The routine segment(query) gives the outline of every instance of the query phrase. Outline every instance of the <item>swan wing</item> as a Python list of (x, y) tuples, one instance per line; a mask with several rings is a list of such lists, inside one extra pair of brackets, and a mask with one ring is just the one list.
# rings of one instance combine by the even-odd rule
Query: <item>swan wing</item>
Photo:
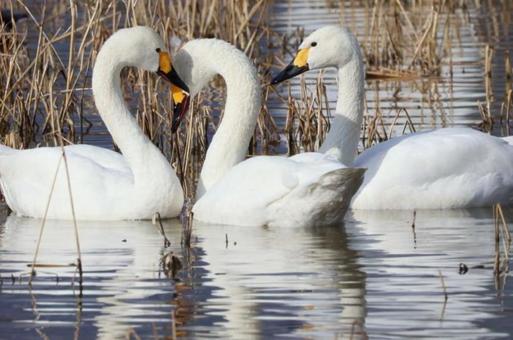
[[(326, 184), (333, 184), (333, 176), (326, 175), (335, 170), (346, 168), (342, 164), (320, 153), (306, 153), (288, 158), (277, 156), (262, 156), (254, 157), (238, 164), (234, 167), (199, 200), (193, 208), (195, 219), (208, 223), (238, 225), (292, 225), (301, 224), (305, 217), (311, 213), (313, 207), (318, 207), (322, 196), (326, 194)], [(321, 206), (330, 202), (321, 202)]]
[(84, 144), (77, 144), (64, 147), (67, 153), (72, 153), (78, 156), (89, 159), (102, 167), (122, 172), (129, 172), (131, 171), (129, 166), (122, 154), (105, 148)]
[(355, 162), (354, 166), (368, 169), (363, 183), (352, 204), (353, 208), (362, 209), (424, 209), (457, 208), (491, 205), (496, 202), (506, 202), (510, 200), (510, 194), (513, 187), (513, 147), (505, 140), (468, 128), (445, 128), (398, 137), (377, 145), (362, 153)]
[[(62, 153), (61, 148), (49, 147), (38, 148), (0, 154), (0, 181), (3, 193), (9, 206), (19, 215), (37, 217), (41, 217), (44, 211), (49, 196), (50, 190)], [(122, 165), (121, 159), (107, 161), (103, 156), (103, 162), (112, 167), (105, 167), (88, 156), (97, 151), (102, 156), (108, 155), (108, 153), (103, 153), (105, 149), (92, 147), (86, 153), (84, 149), (79, 150), (75, 146), (66, 148), (66, 152), (75, 207), (80, 218), (99, 213), (98, 209), (105, 210), (105, 216), (115, 212), (116, 208), (115, 202), (127, 194), (125, 189), (132, 188), (133, 176)], [(70, 211), (61, 207), (69, 204), (69, 196), (66, 176), (63, 163), (61, 162), (50, 206), (49, 217), (68, 219)]]
[(265, 210), (267, 205), (285, 195), (298, 185), (299, 179), (295, 172), (295, 166), (294, 162), (280, 156), (257, 156), (242, 162), (230, 169), (223, 178), (208, 190), (198, 201), (193, 208), (195, 219), (209, 223), (235, 225), (265, 225), (267, 220)]

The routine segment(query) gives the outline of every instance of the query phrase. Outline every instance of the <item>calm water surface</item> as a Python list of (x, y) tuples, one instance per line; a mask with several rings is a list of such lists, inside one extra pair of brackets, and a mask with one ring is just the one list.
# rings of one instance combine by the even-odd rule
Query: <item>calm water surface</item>
[[(158, 229), (149, 222), (79, 223), (85, 273), (83, 299), (79, 300), (77, 286), (72, 287), (74, 268), (40, 268), (30, 291), (27, 281), (27, 264), (31, 262), (40, 225), (40, 220), (9, 217), (0, 229), (0, 271), (2, 279), (0, 295), (0, 333), (4, 339), (47, 335), (51, 338), (94, 337), (109, 339), (136, 334), (142, 337), (172, 336), (175, 321), (177, 335), (190, 337), (243, 338), (263, 337), (320, 338), (392, 338), (396, 337), (457, 338), (507, 338), (513, 336), (513, 325), (510, 321), (513, 311), (512, 285), (507, 281), (497, 288), (493, 272), (494, 243), (493, 220), (489, 209), (471, 211), (417, 212), (415, 238), (411, 226), (412, 212), (390, 213), (353, 212), (344, 225), (311, 229), (283, 228), (245, 228), (195, 224), (192, 250), (188, 251), (180, 248), (181, 226), (177, 221), (166, 221), (163, 226), (172, 245), (166, 249)], [(76, 256), (72, 224), (49, 221), (46, 227), (39, 262), (54, 265), (72, 263)], [(162, 256), (172, 250), (184, 266), (175, 280), (166, 276), (160, 264)], [(445, 304), (440, 274), (444, 277), (448, 298)], [(459, 274), (460, 262), (470, 268), (466, 274)], [(507, 211), (507, 219), (513, 219), (513, 211)]]

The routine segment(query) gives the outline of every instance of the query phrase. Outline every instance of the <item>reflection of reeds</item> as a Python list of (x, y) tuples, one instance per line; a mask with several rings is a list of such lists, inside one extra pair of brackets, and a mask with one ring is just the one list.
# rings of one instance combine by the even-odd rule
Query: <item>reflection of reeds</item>
[[(511, 246), (511, 235), (500, 204), (495, 204), (493, 212), (494, 212), (495, 224), (494, 228), (495, 232), (495, 246), (494, 267), (494, 271), (497, 289), (500, 290), (504, 287), (505, 279), (509, 272), (509, 254)], [(500, 244), (501, 234), (502, 236), (502, 252)]]

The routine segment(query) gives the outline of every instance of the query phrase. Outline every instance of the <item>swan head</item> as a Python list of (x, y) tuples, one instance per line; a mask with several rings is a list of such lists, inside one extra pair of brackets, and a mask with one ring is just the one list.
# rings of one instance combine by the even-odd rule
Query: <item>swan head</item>
[(121, 29), (114, 33), (104, 44), (101, 49), (99, 57), (102, 55), (107, 57), (106, 59), (114, 59), (122, 67), (128, 66), (140, 68), (147, 71), (156, 72), (164, 78), (188, 93), (189, 91), (187, 86), (178, 75), (174, 69), (172, 64), (170, 55), (165, 48), (164, 42), (158, 33), (149, 27), (141, 26)]
[[(235, 73), (238, 78), (243, 78), (246, 84), (251, 84), (253, 80), (256, 81), (256, 71), (253, 65), (245, 54), (235, 46), (225, 41), (218, 39), (195, 39), (184, 44), (176, 54), (174, 58), (174, 65), (179, 75), (189, 87), (191, 96), (198, 94), (217, 74), (221, 75), (226, 80), (228, 75), (232, 79)], [(173, 126), (178, 126), (180, 122), (173, 119)], [(185, 102), (184, 109), (179, 111), (185, 112), (189, 102)], [(174, 103), (180, 102), (178, 98), (175, 98)], [(260, 100), (260, 92), (258, 92), (258, 100)], [(173, 97), (177, 96), (173, 90)], [(183, 119), (175, 115), (174, 118)]]
[(361, 61), (360, 47), (356, 38), (349, 29), (336, 25), (331, 26), (326, 26), (316, 30), (303, 40), (295, 57), (290, 64), (271, 80), (271, 84), (276, 84), (310, 70), (320, 69), (330, 67), (342, 68), (351, 61), (358, 57)]
[[(179, 76), (173, 66), (169, 52), (165, 48), (164, 42), (158, 33), (148, 27), (140, 26), (135, 27), (120, 29), (109, 38), (103, 45), (98, 58), (104, 59), (110, 61), (114, 59), (118, 62), (121, 67), (129, 66), (140, 68), (147, 71), (155, 72), (171, 83), (174, 105), (174, 117), (183, 116), (184, 112), (187, 108), (189, 95), (189, 89), (185, 82)], [(178, 127), (171, 128), (175, 131)]]

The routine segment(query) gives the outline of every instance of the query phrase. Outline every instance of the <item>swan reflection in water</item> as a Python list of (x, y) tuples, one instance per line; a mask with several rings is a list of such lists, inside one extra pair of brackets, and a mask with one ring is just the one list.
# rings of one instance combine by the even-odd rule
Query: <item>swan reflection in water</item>
[[(128, 222), (79, 222), (80, 236), (84, 269), (84, 291), (83, 306), (80, 313), (70, 284), (75, 268), (67, 267), (40, 268), (33, 286), (34, 308), (15, 309), (13, 319), (28, 324), (49, 336), (67, 334), (79, 326), (81, 334), (92, 334), (100, 338), (113, 338), (126, 336), (133, 327), (138, 334), (152, 334), (152, 323), (157, 324), (158, 334), (171, 334), (171, 310), (176, 312), (178, 334), (227, 336), (295, 334), (343, 334), (355, 327), (354, 334), (359, 335), (364, 321), (364, 275), (357, 266), (357, 254), (349, 249), (343, 227), (308, 229), (282, 228), (245, 228), (194, 224), (194, 237), (199, 240), (191, 251), (194, 268), (182, 272), (183, 281), (175, 284), (159, 274), (160, 260), (164, 252), (162, 236), (151, 222)], [(0, 230), (0, 259), (2, 273), (17, 275), (28, 270), (26, 265), (31, 263), (41, 221), (10, 216)], [(76, 255), (73, 227), (70, 222), (48, 221), (44, 232), (38, 263), (51, 264), (67, 264), (75, 261)], [(11, 308), (19, 301), (30, 301), (26, 282), (10, 286), (5, 285), (2, 291), (2, 303)], [(175, 252), (180, 254), (181, 225), (176, 221), (163, 221), (165, 230)], [(60, 284), (54, 280), (54, 273), (60, 277)], [(225, 234), (230, 238), (227, 248)]]
[[(201, 258), (205, 263), (204, 285), (215, 288), (207, 301), (202, 302), (201, 315), (210, 315), (213, 320), (218, 317), (205, 332), (224, 338), (239, 338), (247, 336), (269, 337), (281, 335), (304, 336), (346, 336), (361, 337), (365, 316), (365, 275), (358, 266), (358, 254), (348, 247), (348, 239), (343, 226), (311, 228), (290, 228), (236, 227), (195, 223), (194, 228), (195, 235), (201, 240), (199, 245), (204, 253)], [(196, 333), (203, 335), (197, 328)]]
[[(34, 327), (34, 336), (36, 330), (48, 336), (71, 337), (75, 327), (84, 334), (105, 339), (124, 337), (133, 329), (139, 334), (152, 334), (152, 324), (162, 324), (169, 328), (171, 324), (171, 301), (175, 285), (160, 272), (162, 255), (171, 250), (180, 253), (181, 224), (176, 220), (162, 221), (164, 230), (171, 242), (171, 247), (166, 249), (159, 231), (150, 221), (84, 222), (78, 222), (84, 272), (84, 286), (82, 308), (78, 307), (77, 291), (73, 292), (72, 283), (75, 267), (54, 267), (75, 262), (77, 256), (72, 222), (49, 220), (46, 224), (37, 263), (55, 265), (48, 268), (38, 268), (31, 293), (34, 300), (32, 305), (26, 278), (19, 284), (9, 285), (4, 283), (0, 294), (2, 301), (1, 314), (7, 314), (2, 309), (7, 307), (13, 321)], [(9, 216), (4, 225), (0, 227), (0, 267), (3, 278), (29, 272), (27, 265), (32, 261), (42, 220)], [(24, 306), (23, 310), (15, 307), (20, 301)], [(169, 329), (160, 331), (169, 333)]]
[[(10, 217), (0, 228), (0, 272), (4, 281), (0, 292), (0, 319), (13, 322), (0, 322), (0, 333), (10, 336), (36, 334), (36, 329), (49, 337), (71, 337), (77, 328), (81, 335), (108, 339), (124, 337), (133, 329), (141, 336), (151, 336), (155, 330), (158, 335), (172, 335), (171, 314), (175, 311), (178, 335), (229, 338), (289, 336), (295, 337), (362, 338), (366, 335), (387, 334), (391, 337), (499, 337), (508, 335), (503, 307), (511, 308), (511, 284), (501, 293), (495, 289), (492, 261), (494, 252), (493, 223), (490, 209), (467, 211), (418, 211), (414, 236), (412, 230), (413, 212), (375, 212), (353, 211), (343, 226), (315, 228), (292, 228), (232, 227), (194, 223), (190, 267), (182, 257), (184, 267), (177, 283), (159, 273), (161, 255), (172, 250), (180, 256), (181, 225), (176, 221), (163, 221), (165, 231), (173, 246), (164, 248), (162, 235), (150, 222), (101, 222), (79, 223), (84, 269), (84, 296), (80, 312), (70, 284), (74, 271), (71, 267), (39, 268), (33, 287), (34, 306), (26, 282), (11, 284), (10, 275), (28, 271), (27, 264), (31, 263), (40, 226), (39, 220)], [(76, 256), (72, 223), (48, 221), (44, 234), (38, 263), (65, 264), (73, 262)], [(449, 297), (445, 306), (439, 271), (443, 274)], [(464, 276), (458, 273), (459, 263), (465, 263), (470, 270)], [(510, 210), (505, 214), (508, 221), (513, 220)], [(59, 275), (60, 281), (55, 282), (54, 273)]]

